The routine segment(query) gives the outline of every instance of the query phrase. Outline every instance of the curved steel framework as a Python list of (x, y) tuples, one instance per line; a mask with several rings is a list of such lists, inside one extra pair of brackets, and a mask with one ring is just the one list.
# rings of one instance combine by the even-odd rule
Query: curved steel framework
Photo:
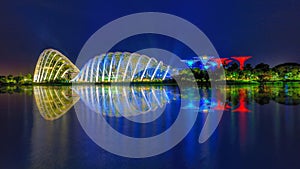
[(37, 83), (41, 83), (52, 82), (59, 80), (70, 80), (76, 76), (78, 74), (79, 70), (68, 58), (56, 50), (52, 49), (45, 49), (41, 54), (36, 65), (34, 73), (34, 77), (33, 82)]
[(109, 53), (100, 55), (93, 58), (88, 61), (83, 67), (75, 78), (70, 81), (75, 82), (93, 83), (114, 82), (128, 82), (151, 81), (164, 80), (169, 77), (170, 66), (167, 66), (153, 58), (151, 58), (145, 55), (141, 55), (136, 53), (132, 53), (124, 52), (125, 53), (118, 52), (113, 53)]

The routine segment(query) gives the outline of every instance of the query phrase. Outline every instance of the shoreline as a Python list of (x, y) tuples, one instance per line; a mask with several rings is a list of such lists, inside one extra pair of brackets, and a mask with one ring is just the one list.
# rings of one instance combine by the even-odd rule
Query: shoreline
[[(179, 85), (175, 82), (122, 82), (112, 83), (109, 82), (105, 83), (41, 83), (21, 84), (0, 84), (0, 88), (5, 87), (12, 87), (17, 86), (15, 87), (24, 86), (66, 86), (79, 85), (77, 86), (84, 85), (105, 85), (103, 86), (110, 85), (124, 85), (149, 86), (177, 86)], [(288, 81), (266, 81), (262, 82), (254, 81), (244, 81), (240, 80), (234, 81), (228, 80), (230, 81), (226, 81), (226, 85), (273, 85), (292, 84), (300, 84), (300, 80)], [(212, 81), (207, 81), (209, 82), (196, 82), (198, 86), (210, 86), (211, 82)], [(191, 83), (190, 82), (190, 81), (184, 81), (181, 83), (187, 84)]]

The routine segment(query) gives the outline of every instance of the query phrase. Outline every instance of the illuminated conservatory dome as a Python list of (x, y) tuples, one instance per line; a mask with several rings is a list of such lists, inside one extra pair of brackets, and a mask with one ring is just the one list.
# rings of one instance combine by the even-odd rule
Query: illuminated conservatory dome
[(159, 62), (155, 59), (149, 57), (145, 55), (141, 55), (136, 53), (132, 53), (124, 52), (125, 53), (118, 52), (113, 53), (109, 53), (100, 55), (93, 58), (88, 61), (83, 67), (80, 71), (80, 73), (71, 81), (76, 82), (127, 82), (148, 81), (165, 80), (168, 74), (170, 67), (165, 65), (161, 61)]
[(69, 81), (77, 83), (94, 83), (117, 82), (139, 82), (162, 81), (166, 79), (170, 78), (169, 72), (170, 70), (170, 66), (166, 65), (161, 61), (158, 61), (154, 58), (149, 57), (145, 55), (141, 55), (136, 53), (121, 52), (109, 53), (100, 55), (90, 59), (80, 70), (66, 57), (62, 54), (55, 50), (51, 49), (46, 49), (40, 56), (37, 63), (34, 74), (34, 83), (43, 83), (61, 81)]
[(36, 83), (43, 83), (59, 81), (71, 79), (78, 74), (79, 70), (68, 58), (56, 50), (52, 49), (45, 49), (41, 54), (36, 65), (34, 73), (34, 77), (33, 81)]

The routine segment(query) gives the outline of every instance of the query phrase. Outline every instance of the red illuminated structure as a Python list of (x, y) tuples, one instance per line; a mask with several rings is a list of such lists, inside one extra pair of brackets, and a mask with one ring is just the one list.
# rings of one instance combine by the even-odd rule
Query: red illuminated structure
[(246, 90), (244, 89), (240, 89), (239, 92), (239, 107), (232, 111), (232, 112), (236, 112), (245, 113), (251, 112), (246, 106)]
[(215, 62), (216, 64), (217, 62), (217, 67), (220, 68), (222, 63), (223, 66), (224, 65), (228, 64), (229, 63), (233, 61), (231, 60), (230, 60), (227, 58), (212, 58), (211, 60)]
[(218, 99), (217, 104), (213, 109), (215, 110), (224, 111), (228, 111), (231, 107), (227, 102), (225, 105), (221, 105), (221, 101), (219, 100)]
[(217, 99), (218, 97), (217, 101), (217, 105), (212, 109), (222, 111), (228, 111), (231, 107), (226, 101), (225, 105), (223, 104), (221, 104), (220, 96), (220, 92), (221, 91), (217, 90)]
[(233, 56), (235, 57), (230, 57), (238, 61), (240, 66), (240, 70), (243, 70), (244, 68), (245, 61), (253, 57), (251, 56), (241, 56), (237, 57)]

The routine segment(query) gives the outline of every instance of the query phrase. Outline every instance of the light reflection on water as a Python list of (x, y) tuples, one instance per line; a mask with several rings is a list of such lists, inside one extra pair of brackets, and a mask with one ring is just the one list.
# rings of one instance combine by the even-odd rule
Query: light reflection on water
[[(151, 168), (284, 168), (299, 168), (298, 152), (300, 151), (300, 117), (299, 113), (300, 95), (299, 85), (292, 84), (279, 86), (227, 86), (225, 107), (219, 107), (218, 98), (210, 99), (211, 88), (199, 88), (201, 98), (200, 103), (200, 109), (196, 124), (187, 137), (177, 146), (171, 150), (157, 157), (138, 160), (124, 158), (115, 156), (101, 149), (88, 138), (78, 122), (77, 116), (72, 107), (81, 99), (95, 113), (85, 117), (92, 118), (102, 112), (106, 120), (115, 130), (132, 137), (150, 137), (161, 133), (170, 127), (176, 119), (180, 105), (180, 93), (177, 87), (165, 86), (138, 87), (126, 89), (97, 86), (93, 89), (98, 92), (98, 99), (93, 100), (90, 98), (97, 98), (97, 92), (86, 92), (92, 89), (81, 86), (76, 89), (72, 86), (56, 87), (37, 86), (20, 89), (9, 89), (10, 95), (3, 89), (0, 98), (0, 103), (2, 108), (1, 119), (1, 132), (5, 134), (1, 140), (1, 168), (94, 168), (132, 168), (136, 167)], [(198, 138), (207, 116), (209, 108), (216, 109), (225, 109), (222, 119), (217, 129), (208, 141), (202, 144), (198, 144)], [(133, 118), (138, 121), (144, 116), (151, 114), (151, 110), (158, 110), (163, 108), (165, 112), (160, 112), (152, 117), (154, 121), (150, 123), (135, 123), (126, 118)], [(127, 110), (127, 114), (118, 114), (120, 108)], [(128, 102), (125, 107), (118, 107), (119, 102)], [(19, 163), (15, 163), (15, 158), (21, 159)], [(30, 104), (35, 105), (32, 110)]]

